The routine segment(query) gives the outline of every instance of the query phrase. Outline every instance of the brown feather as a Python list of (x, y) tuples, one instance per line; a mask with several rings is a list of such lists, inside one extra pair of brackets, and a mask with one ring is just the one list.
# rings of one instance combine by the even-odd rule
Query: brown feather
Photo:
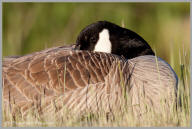
[[(17, 58), (7, 59), (3, 63), (3, 101), (9, 104), (11, 102), (9, 97), (14, 98), (17, 106), (21, 108), (25, 114), (29, 108), (34, 108), (39, 102), (43, 95), (45, 99), (45, 103), (41, 105), (41, 112), (50, 112), (57, 108), (58, 114), (62, 107), (63, 104), (70, 109), (79, 113), (86, 110), (97, 111), (101, 109), (108, 111), (113, 108), (117, 108), (121, 105), (124, 93), (123, 89), (125, 89), (127, 94), (129, 94), (131, 99), (131, 105), (133, 106), (134, 112), (139, 113), (145, 112), (144, 108), (144, 102), (155, 107), (158, 111), (159, 109), (161, 98), (165, 97), (169, 103), (174, 102), (177, 86), (177, 77), (175, 73), (172, 69), (166, 62), (159, 58), (157, 58), (158, 62), (158, 66), (154, 56), (142, 56), (127, 60), (118, 56), (111, 54), (97, 52), (81, 51), (69, 50), (64, 47), (57, 47)], [(52, 106), (53, 102), (56, 107)], [(140, 104), (140, 106), (134, 106)]]

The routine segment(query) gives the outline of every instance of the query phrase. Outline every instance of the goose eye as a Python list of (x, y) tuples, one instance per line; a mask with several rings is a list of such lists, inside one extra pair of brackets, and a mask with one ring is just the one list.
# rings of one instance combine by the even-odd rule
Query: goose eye
[(90, 42), (94, 42), (94, 44), (97, 40), (96, 37), (91, 37), (90, 40)]

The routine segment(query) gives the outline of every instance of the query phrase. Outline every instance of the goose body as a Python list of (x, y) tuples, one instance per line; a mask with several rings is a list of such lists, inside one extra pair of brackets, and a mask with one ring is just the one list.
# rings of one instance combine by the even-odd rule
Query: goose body
[[(42, 51), (38, 53), (17, 58), (13, 60), (10, 64), (3, 67), (3, 102), (8, 106), (14, 103), (15, 107), (19, 108), (24, 115), (30, 108), (39, 107), (39, 112), (53, 112), (55, 107), (51, 104), (55, 102), (58, 113), (64, 103), (66, 108), (67, 108), (76, 112), (77, 114), (87, 110), (96, 111), (102, 108), (103, 110), (108, 111), (112, 108), (116, 108), (121, 104), (122, 89), (121, 82), (123, 82), (123, 86), (126, 87), (126, 92), (130, 94), (132, 99), (131, 100), (133, 106), (143, 102), (139, 94), (143, 94), (147, 103), (157, 108), (162, 97), (167, 97), (167, 103), (172, 103), (174, 100), (177, 82), (176, 75), (170, 66), (166, 62), (159, 58), (157, 58), (159, 67), (157, 70), (157, 64), (155, 56), (142, 56), (127, 60), (116, 55), (101, 52), (81, 51), (73, 50), (69, 51), (58, 47), (57, 51)], [(141, 109), (135, 108), (135, 112), (141, 112)], [(44, 97), (44, 104), (40, 101)], [(13, 113), (14, 109), (12, 109)]]

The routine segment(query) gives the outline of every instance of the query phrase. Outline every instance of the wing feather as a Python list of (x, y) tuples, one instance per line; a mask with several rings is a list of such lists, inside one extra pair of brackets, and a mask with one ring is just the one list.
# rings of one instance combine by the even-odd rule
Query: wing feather
[[(87, 110), (96, 111), (99, 107), (109, 111), (113, 107), (119, 107), (122, 102), (120, 97), (123, 93), (122, 89), (125, 87), (132, 99), (132, 105), (142, 104), (146, 100), (149, 104), (157, 106), (158, 108), (160, 99), (164, 94), (168, 94), (167, 98), (174, 99), (175, 90), (177, 85), (177, 76), (168, 64), (161, 59), (157, 57), (158, 63), (154, 56), (142, 56), (131, 59), (127, 61), (115, 55), (97, 52), (80, 51), (69, 50), (65, 48), (59, 47), (28, 55), (8, 60), (3, 63), (3, 98), (6, 103), (10, 103), (10, 95), (21, 109), (25, 112), (30, 108), (35, 108), (35, 106), (41, 105), (38, 110), (42, 112), (58, 112), (62, 109), (63, 105), (78, 112), (80, 111)], [(139, 112), (140, 108), (141, 107), (135, 106), (135, 111)], [(42, 105), (41, 99), (43, 97), (44, 101)], [(140, 96), (142, 95), (146, 96), (143, 98)]]
[[(104, 63), (100, 64), (100, 63), (94, 61), (102, 60), (99, 58), (107, 58), (102, 55), (101, 57), (102, 53), (94, 53), (90, 54), (89, 52), (74, 51), (70, 51), (59, 48), (56, 52), (56, 48), (54, 49), (47, 50), (17, 58), (15, 60), (11, 60), (10, 64), (3, 67), (4, 73), (3, 78), (5, 83), (3, 84), (4, 92), (4, 100), (9, 102), (9, 91), (11, 91), (11, 96), (15, 97), (18, 106), (21, 106), (21, 108), (24, 112), (28, 110), (29, 107), (34, 108), (35, 103), (37, 103), (42, 96), (46, 97), (44, 107), (46, 110), (50, 109), (50, 105), (54, 99), (56, 95), (56, 98), (65, 94), (67, 96), (63, 98), (63, 103), (69, 106), (73, 108), (75, 103), (80, 102), (81, 99), (85, 97), (85, 92), (83, 92), (78, 98), (80, 99), (75, 100), (74, 95), (79, 93), (80, 91), (84, 91), (86, 87), (90, 85), (95, 86), (92, 84), (104, 83), (104, 79), (108, 71), (103, 72), (101, 71), (105, 69), (101, 69), (98, 67), (104, 67)], [(110, 59), (110, 63), (105, 63), (105, 67), (109, 70), (111, 66), (112, 61)], [(94, 56), (98, 59), (93, 59)], [(6, 61), (2, 63), (7, 63)], [(72, 101), (74, 103), (71, 105)], [(11, 90), (8, 89), (11, 87)], [(105, 59), (106, 61), (109, 59)], [(60, 104), (56, 104), (57, 106)], [(91, 96), (91, 94), (88, 95)]]

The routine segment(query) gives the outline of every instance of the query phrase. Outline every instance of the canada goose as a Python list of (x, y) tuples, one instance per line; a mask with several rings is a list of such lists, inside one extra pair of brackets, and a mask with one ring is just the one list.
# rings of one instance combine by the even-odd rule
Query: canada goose
[[(37, 108), (41, 112), (55, 113), (55, 108), (58, 113), (63, 105), (67, 108), (77, 113), (80, 113), (87, 110), (96, 111), (101, 108), (106, 111), (106, 112), (115, 108), (119, 108), (123, 92), (123, 87), (127, 90), (125, 90), (131, 97), (131, 106), (134, 110), (134, 112), (139, 113), (145, 112), (144, 107), (145, 104), (152, 106), (154, 109), (159, 110), (161, 99), (166, 99), (166, 105), (174, 103), (177, 87), (177, 76), (169, 64), (157, 57), (153, 56), (153, 53), (149, 46), (140, 38), (144, 42), (146, 51), (142, 49), (144, 51), (136, 51), (136, 53), (129, 56), (125, 48), (119, 55), (113, 48), (114, 46), (111, 41), (112, 49), (103, 49), (99, 53), (99, 48), (95, 47), (94, 51), (74, 50), (63, 47), (58, 47), (45, 50), (24, 56), (10, 59), (9, 63), (3, 62), (3, 101), (5, 104), (5, 108), (9, 107), (13, 102), (16, 108), (10, 107), (13, 113), (18, 107), (24, 115), (31, 108)], [(78, 44), (82, 33), (81, 32), (77, 40), (77, 44), (80, 49), (84, 49), (82, 44)], [(127, 59), (137, 55), (138, 57), (127, 60)], [(89, 35), (84, 35), (84, 37), (90, 38)], [(41, 98), (44, 98), (44, 103), (42, 103)], [(145, 52), (152, 55), (145, 55)], [(146, 56), (138, 56), (142, 54)], [(91, 50), (89, 47), (87, 50)], [(129, 47), (130, 52), (132, 52)], [(124, 59), (121, 55), (125, 57)]]

